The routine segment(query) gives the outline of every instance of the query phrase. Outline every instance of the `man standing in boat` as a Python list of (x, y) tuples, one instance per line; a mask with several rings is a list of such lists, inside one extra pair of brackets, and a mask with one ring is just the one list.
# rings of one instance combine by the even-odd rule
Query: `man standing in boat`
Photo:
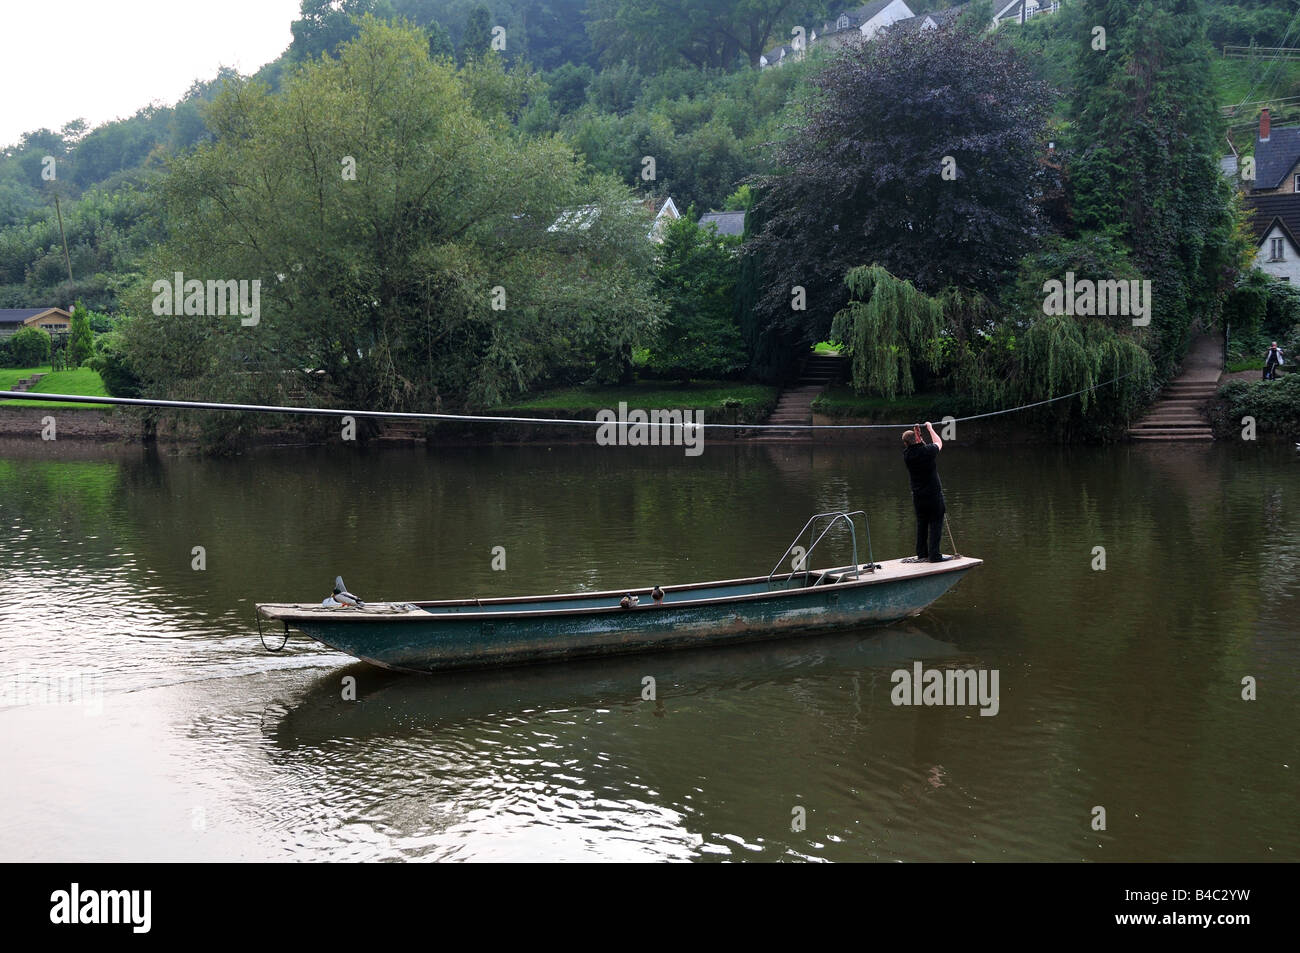
[(940, 562), (954, 557), (942, 555), (940, 546), (946, 508), (942, 487), (937, 471), (937, 456), (943, 444), (928, 420), (924, 425), (931, 441), (927, 444), (922, 436), (920, 424), (903, 433), (904, 461), (909, 473), (917, 525), (917, 540), (916, 557), (906, 561)]

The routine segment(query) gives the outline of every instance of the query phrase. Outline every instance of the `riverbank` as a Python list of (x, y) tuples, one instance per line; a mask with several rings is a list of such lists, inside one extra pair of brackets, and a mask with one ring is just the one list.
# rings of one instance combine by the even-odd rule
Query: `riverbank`
[[(603, 412), (629, 424), (609, 426), (616, 444), (629, 444), (638, 418), (628, 416), (634, 411), (699, 411), (706, 425), (702, 438), (709, 444), (747, 443), (766, 431), (743, 426), (762, 422), (775, 406), (780, 390), (760, 385), (713, 382), (678, 386), (657, 382), (625, 388), (571, 388), (482, 413), (489, 417), (532, 417), (549, 420), (593, 421)], [(773, 432), (791, 441), (830, 445), (893, 446), (908, 423), (928, 420), (954, 445), (1016, 446), (1038, 441), (1041, 437), (1014, 414), (943, 426), (943, 415), (961, 416), (970, 412), (959, 400), (939, 395), (917, 395), (892, 401), (875, 398), (846, 399), (830, 391), (813, 403), (812, 431)], [(138, 409), (117, 407), (105, 409), (62, 403), (26, 401), (0, 403), (0, 437), (16, 441), (46, 442), (50, 439), (98, 443), (157, 444), (183, 452), (201, 449), (206, 445), (195, 412), (155, 411), (156, 427)], [(443, 448), (489, 445), (576, 445), (596, 443), (599, 431), (595, 425), (515, 422), (432, 422), (361, 419), (355, 422), (355, 441), (380, 445), (415, 444)], [(227, 445), (232, 449), (273, 445), (327, 446), (344, 438), (343, 413), (339, 417), (263, 418), (247, 415), (231, 425), (240, 432)], [(1271, 416), (1260, 416), (1259, 439), (1264, 441), (1300, 438), (1300, 420), (1291, 422), (1292, 414), (1274, 427)], [(1222, 399), (1216, 404), (1216, 437), (1239, 439), (1239, 414)], [(1295, 386), (1284, 378), (1272, 385), (1271, 407)], [(1243, 382), (1229, 388), (1229, 393), (1253, 383), (1252, 372), (1239, 375)], [(669, 432), (668, 444), (683, 443)], [(709, 429), (708, 424), (727, 425), (726, 429)]]

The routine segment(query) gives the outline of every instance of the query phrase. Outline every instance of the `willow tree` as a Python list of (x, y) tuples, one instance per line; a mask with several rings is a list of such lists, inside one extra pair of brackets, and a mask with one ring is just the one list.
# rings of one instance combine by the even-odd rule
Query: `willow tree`
[(844, 278), (851, 297), (849, 305), (834, 316), (831, 332), (832, 339), (842, 342), (848, 348), (853, 387), (859, 393), (874, 391), (889, 399), (914, 392), (913, 362), (925, 362), (933, 371), (938, 369), (940, 357), (940, 337), (945, 329), (943, 301), (920, 292), (910, 281), (900, 280), (878, 265), (853, 267)]

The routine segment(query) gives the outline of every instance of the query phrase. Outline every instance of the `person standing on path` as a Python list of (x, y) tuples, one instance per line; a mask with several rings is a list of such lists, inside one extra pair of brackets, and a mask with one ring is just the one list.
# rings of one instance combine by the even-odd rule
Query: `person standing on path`
[(1264, 380), (1276, 380), (1276, 367), (1283, 363), (1281, 352), (1276, 341), (1274, 341), (1269, 349), (1267, 353), (1263, 377)]
[(917, 524), (917, 538), (916, 557), (905, 561), (941, 562), (954, 557), (943, 555), (939, 549), (946, 508), (942, 487), (937, 471), (937, 455), (944, 445), (928, 420), (925, 425), (931, 443), (924, 442), (919, 424), (902, 434), (904, 463), (908, 469)]

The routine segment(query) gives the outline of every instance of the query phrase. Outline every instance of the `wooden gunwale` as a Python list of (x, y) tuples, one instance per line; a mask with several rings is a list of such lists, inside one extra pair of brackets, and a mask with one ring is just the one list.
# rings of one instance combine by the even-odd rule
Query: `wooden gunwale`
[[(901, 576), (889, 573), (887, 563), (879, 563), (886, 571), (866, 572), (858, 579), (820, 585), (670, 602), (660, 606), (642, 604), (626, 610), (619, 605), (495, 612), (432, 613), (423, 611), (375, 614), (345, 609), (317, 611), (320, 607), (298, 603), (260, 603), (256, 612), (269, 619), (286, 622), (314, 621), (369, 623), (432, 622), (436, 620), (477, 621), (615, 614), (624, 614), (641, 610), (680, 609), (782, 598), (802, 594), (840, 592), (971, 569), (981, 565), (983, 561), (973, 557), (958, 557), (945, 563), (918, 564), (929, 568), (907, 569)], [(619, 599), (625, 594), (649, 594), (652, 587), (545, 595), (414, 602), (406, 603), (420, 610), (432, 607), (467, 607), (521, 603), (540, 603), (572, 600)], [(764, 576), (677, 585), (664, 587), (664, 593), (764, 583), (770, 578)], [(824, 572), (850, 572), (853, 566), (810, 571), (809, 575), (814, 578)], [(786, 581), (806, 573), (800, 571), (771, 577), (772, 582)]]

